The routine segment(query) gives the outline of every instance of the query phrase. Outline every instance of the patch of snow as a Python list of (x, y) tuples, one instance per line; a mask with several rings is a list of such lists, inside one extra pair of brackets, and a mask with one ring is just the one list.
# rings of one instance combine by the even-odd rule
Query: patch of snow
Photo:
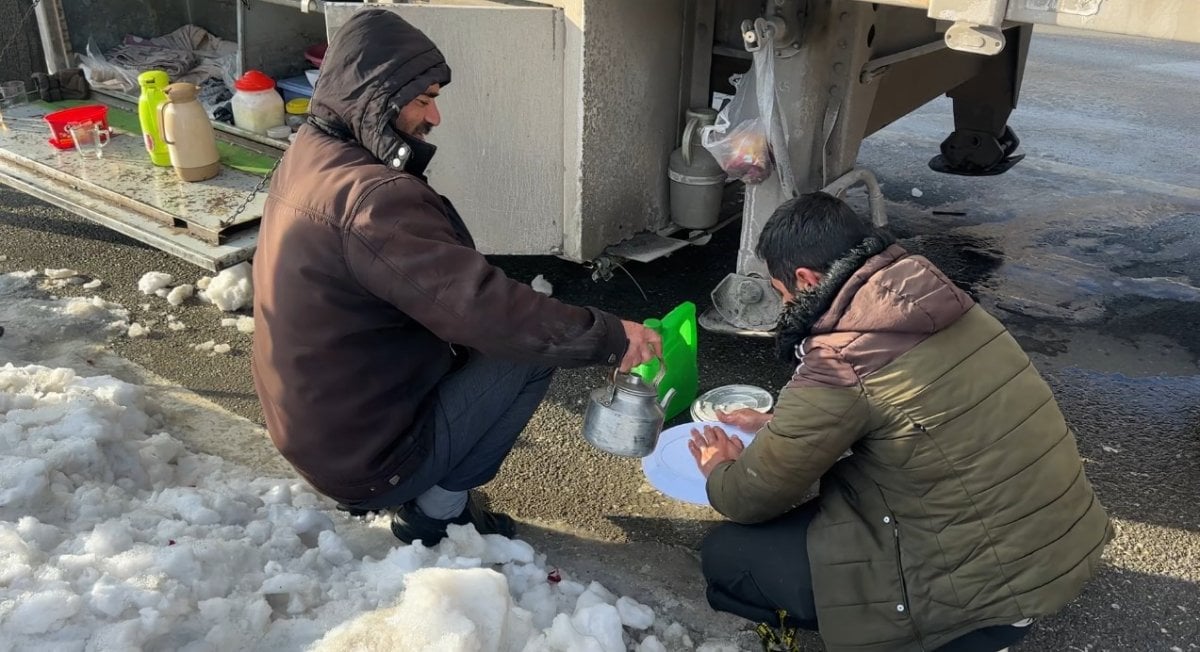
[(222, 271), (208, 283), (201, 296), (203, 300), (212, 303), (225, 312), (233, 312), (251, 304), (253, 300), (252, 275), (252, 269), (249, 263), (244, 262)]
[(531, 281), (531, 286), (535, 291), (548, 296), (552, 296), (553, 291), (553, 287), (551, 283), (545, 279), (543, 275), (539, 274)]
[(253, 334), (255, 330), (255, 323), (253, 317), (239, 316), (236, 322), (236, 327), (239, 332), (246, 334)]
[(196, 281), (195, 285), (198, 290), (205, 290), (209, 287), (212, 277), (204, 276)]
[(205, 342), (194, 345), (193, 346), (194, 349), (202, 352), (207, 351), (211, 351), (215, 348), (216, 344), (215, 340), (210, 340)]
[(166, 298), (169, 304), (176, 307), (182, 305), (186, 299), (192, 296), (194, 292), (194, 286), (188, 284), (184, 284), (175, 287), (167, 294)]
[(127, 333), (128, 337), (133, 338), (138, 338), (148, 336), (150, 332), (149, 328), (139, 323), (135, 322), (129, 326)]
[(167, 273), (152, 271), (144, 274), (138, 281), (138, 288), (144, 295), (151, 295), (157, 293), (158, 290), (166, 288), (172, 284), (174, 280), (173, 276)]
[(655, 617), (652, 609), (628, 597), (622, 597), (617, 600), (615, 605), (620, 616), (623, 625), (636, 630), (646, 630), (653, 626)]
[(95, 279), (82, 285), (83, 288), (89, 290), (95, 290), (101, 288), (105, 283), (99, 279)]
[(214, 353), (219, 354), (228, 354), (231, 350), (231, 346), (225, 342), (221, 344), (216, 344), (212, 349)]
[(223, 327), (235, 327), (237, 324), (237, 318), (231, 318), (222, 318), (219, 324)]
[(168, 329), (175, 332), (186, 330), (187, 326), (182, 322), (175, 320), (173, 320), (168, 322)]
[(911, 191), (911, 195), (915, 198), (919, 198), (923, 196), (923, 191), (918, 188), (914, 187)]
[(364, 555), (353, 542), (367, 529), (388, 530), (387, 518), (346, 519), (297, 479), (271, 478), (212, 456), (195, 454), (155, 424), (162, 423), (144, 389), (106, 376), (82, 378), (66, 368), (0, 366), (0, 560), (0, 640), (13, 649), (322, 650), (422, 650), (522, 652), (658, 652), (692, 642), (678, 623), (640, 630), (653, 616), (652, 611), (595, 583), (585, 587), (565, 573), (548, 574), (543, 557), (524, 541), (477, 533), (472, 526), (450, 526), (447, 538), (435, 547), (397, 544), (379, 558)]
[(77, 270), (62, 268), (64, 269), (52, 269), (48, 268), (44, 270), (44, 275), (48, 278), (54, 280), (67, 279), (80, 275)]
[[(546, 559), (524, 541), (479, 534), (470, 526), (451, 526), (448, 538), (434, 548), (394, 543), (385, 518), (347, 519), (298, 479), (272, 478), (214, 457), (193, 454), (160, 426), (165, 421), (144, 389), (107, 377), (82, 378), (68, 369), (7, 364), (0, 371), (0, 649), (105, 649), (252, 650), (425, 649), (424, 640), (445, 650), (512, 649), (527, 652), (694, 649), (683, 627), (656, 619), (648, 630), (635, 628), (648, 612), (596, 583), (585, 586), (563, 571), (546, 569)], [(0, 321), (17, 332), (0, 341), (6, 352), (47, 351), (47, 344), (94, 335), (106, 324), (127, 324), (128, 312), (98, 297), (47, 301), (28, 276), (0, 275)], [(78, 361), (82, 348), (63, 351), (62, 360)]]

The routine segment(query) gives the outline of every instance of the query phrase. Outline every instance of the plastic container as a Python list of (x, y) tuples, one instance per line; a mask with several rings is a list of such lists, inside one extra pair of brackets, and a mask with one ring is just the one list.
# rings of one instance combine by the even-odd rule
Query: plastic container
[(270, 128), (285, 125), (284, 102), (277, 89), (274, 80), (259, 71), (250, 70), (235, 82), (235, 93), (231, 102), (235, 126), (254, 133), (265, 136)]
[(285, 107), (286, 116), (285, 118), (286, 124), (294, 130), (302, 126), (307, 119), (310, 103), (308, 99), (302, 98), (297, 98), (286, 102)]
[(272, 127), (267, 130), (267, 136), (274, 139), (281, 140), (286, 140), (293, 133), (290, 127), (286, 125), (282, 125), (280, 126)]
[(74, 148), (74, 142), (66, 127), (71, 124), (83, 122), (94, 122), (99, 124), (102, 129), (108, 129), (107, 116), (108, 109), (105, 105), (97, 104), (80, 106), (49, 113), (43, 117), (51, 129), (50, 144), (59, 150), (68, 150)]
[(322, 64), (327, 51), (328, 43), (320, 43), (307, 48), (304, 55), (306, 60), (315, 67), (319, 69)]
[(294, 99), (308, 99), (312, 97), (314, 92), (313, 86), (309, 82), (306, 76), (302, 75), (279, 80), (278, 89), (282, 93), (284, 101), (290, 101)]
[(746, 407), (764, 413), (770, 412), (774, 404), (774, 398), (767, 390), (753, 385), (735, 384), (715, 388), (703, 394), (693, 402), (690, 413), (694, 422), (715, 422), (719, 420), (716, 411), (732, 412)]
[(141, 91), (138, 103), (138, 115), (146, 150), (153, 165), (170, 168), (172, 165), (167, 144), (159, 137), (160, 133), (158, 122), (158, 106), (169, 99), (163, 90), (170, 84), (167, 72), (160, 70), (151, 70), (139, 74), (138, 80)]
[[(660, 334), (663, 340), (663, 357), (666, 367), (666, 372), (658, 388), (658, 396), (661, 401), (666, 395), (667, 391), (672, 389), (676, 392), (664, 410), (664, 419), (669, 420), (689, 409), (698, 392), (698, 333), (695, 303), (684, 302), (660, 319), (645, 320), (644, 325)], [(648, 381), (656, 377), (660, 364), (657, 359), (633, 368), (632, 373)]]

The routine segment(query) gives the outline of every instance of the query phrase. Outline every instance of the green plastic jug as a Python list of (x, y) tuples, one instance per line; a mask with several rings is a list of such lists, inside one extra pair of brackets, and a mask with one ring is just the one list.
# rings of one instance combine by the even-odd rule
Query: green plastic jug
[[(661, 401), (669, 390), (674, 388), (675, 394), (664, 410), (664, 419), (669, 420), (689, 409), (698, 394), (698, 335), (696, 307), (692, 302), (684, 302), (660, 319), (645, 320), (644, 325), (660, 334), (663, 341), (663, 358), (666, 368), (666, 373), (658, 388), (658, 396)], [(633, 368), (632, 373), (650, 382), (657, 376), (660, 364), (657, 359)]]
[(146, 149), (153, 164), (158, 166), (167, 167), (172, 166), (167, 144), (161, 139), (158, 121), (158, 107), (168, 99), (164, 90), (169, 83), (168, 75), (162, 70), (150, 70), (139, 74), (138, 79), (141, 90), (138, 105), (139, 121)]

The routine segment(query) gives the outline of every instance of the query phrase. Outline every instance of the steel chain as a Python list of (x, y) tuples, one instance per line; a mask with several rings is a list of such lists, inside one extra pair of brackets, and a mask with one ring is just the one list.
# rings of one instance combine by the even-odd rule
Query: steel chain
[(283, 158), (282, 154), (275, 162), (271, 168), (260, 180), (257, 185), (249, 194), (240, 206), (227, 218), (219, 223), (219, 227), (223, 228), (231, 225), (236, 218), (243, 213), (258, 194), (262, 192), (271, 177), (278, 167)]

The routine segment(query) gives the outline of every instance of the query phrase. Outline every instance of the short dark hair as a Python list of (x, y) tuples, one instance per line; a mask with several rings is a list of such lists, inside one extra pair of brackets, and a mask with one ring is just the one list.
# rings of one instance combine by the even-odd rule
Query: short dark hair
[(788, 200), (777, 208), (761, 231), (755, 252), (766, 264), (770, 275), (791, 287), (794, 283), (794, 270), (803, 267), (826, 273), (834, 262), (844, 257), (867, 238), (880, 235), (879, 231), (842, 200), (824, 192), (816, 191)]

